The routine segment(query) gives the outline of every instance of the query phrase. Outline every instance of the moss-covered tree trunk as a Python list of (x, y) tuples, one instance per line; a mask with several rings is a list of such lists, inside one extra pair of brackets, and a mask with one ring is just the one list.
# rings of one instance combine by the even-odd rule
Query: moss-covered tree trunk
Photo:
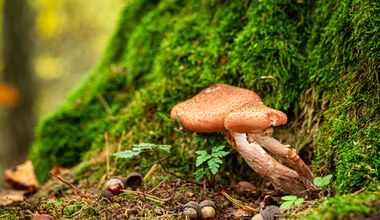
[[(378, 64), (380, 55), (379, 30), (379, 17), (380, 3), (354, 0), (328, 1), (209, 1), (141, 1), (129, 1), (121, 14), (118, 26), (100, 63), (88, 80), (69, 97), (66, 104), (41, 122), (37, 130), (37, 139), (30, 154), (40, 180), (46, 180), (48, 171), (55, 164), (72, 166), (83, 160), (91, 160), (91, 152), (102, 150), (104, 143), (104, 132), (108, 133), (112, 139), (120, 137), (123, 131), (128, 134), (122, 149), (129, 149), (133, 143), (150, 142), (173, 145), (171, 166), (176, 169), (189, 172), (194, 169), (194, 151), (203, 144), (194, 141), (193, 136), (184, 136), (174, 131), (172, 124), (165, 121), (163, 115), (168, 116), (171, 108), (177, 103), (193, 96), (206, 87), (218, 83), (225, 83), (253, 90), (261, 96), (264, 103), (271, 107), (285, 111), (289, 118), (289, 124), (276, 132), (277, 139), (296, 147), (307, 161), (314, 160), (313, 170), (317, 175), (334, 174), (334, 186), (338, 193), (350, 192), (367, 186), (367, 190), (376, 190), (378, 184), (380, 134), (379, 97), (380, 89)], [(226, 159), (226, 164), (240, 164), (224, 169), (223, 175), (230, 175), (239, 178), (249, 178), (252, 174), (237, 154), (230, 154)], [(119, 166), (132, 165), (135, 161), (120, 161)]]

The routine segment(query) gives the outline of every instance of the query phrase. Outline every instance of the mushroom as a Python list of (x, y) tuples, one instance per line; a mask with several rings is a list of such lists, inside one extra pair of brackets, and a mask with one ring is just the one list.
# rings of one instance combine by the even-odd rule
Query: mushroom
[[(294, 150), (288, 148), (269, 136), (272, 131), (272, 126), (277, 126), (286, 123), (287, 119), (285, 114), (277, 110), (269, 108), (262, 103), (260, 97), (252, 91), (224, 84), (217, 84), (205, 89), (196, 96), (173, 107), (170, 115), (172, 120), (179, 118), (180, 122), (186, 129), (200, 133), (204, 133), (223, 132), (226, 136), (227, 141), (238, 151), (252, 169), (274, 184), (274, 186), (284, 192), (302, 196), (304, 191), (312, 186), (313, 176), (312, 172), (304, 163)], [(261, 144), (269, 150), (283, 158), (296, 170), (293, 170), (287, 167), (278, 162), (268, 154), (261, 148)]]
[(214, 219), (216, 215), (216, 210), (217, 208), (214, 202), (210, 200), (204, 200), (199, 204), (201, 211), (201, 219)]
[(191, 219), (197, 219), (199, 218), (201, 214), (201, 210), (199, 205), (198, 203), (194, 201), (187, 202), (184, 206), (183, 212), (185, 216), (189, 217)]

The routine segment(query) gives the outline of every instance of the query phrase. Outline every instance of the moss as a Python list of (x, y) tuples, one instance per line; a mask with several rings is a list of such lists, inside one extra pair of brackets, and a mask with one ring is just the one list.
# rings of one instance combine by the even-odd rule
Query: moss
[[(104, 133), (109, 133), (110, 147), (119, 139), (123, 131), (127, 134), (121, 149), (129, 149), (132, 144), (143, 142), (173, 145), (172, 158), (166, 161), (168, 165), (185, 174), (191, 174), (195, 169), (195, 149), (211, 147), (207, 144), (195, 142), (194, 135), (183, 135), (175, 132), (172, 124), (165, 121), (161, 115), (167, 115), (175, 104), (191, 97), (210, 85), (217, 83), (226, 83), (250, 89), (257, 92), (268, 106), (285, 111), (290, 118), (287, 127), (277, 129), (276, 135), (278, 139), (297, 148), (308, 162), (314, 157), (313, 167), (317, 175), (334, 174), (334, 188), (338, 194), (347, 193), (365, 187), (369, 190), (375, 190), (378, 184), (379, 159), (379, 72), (377, 68), (380, 48), (377, 27), (380, 3), (344, 0), (336, 2), (326, 1), (222, 1), (179, 1), (173, 0), (145, 1), (129, 1), (122, 12), (115, 32), (98, 66), (80, 88), (71, 95), (64, 106), (40, 122), (36, 134), (36, 140), (30, 154), (40, 181), (46, 180), (48, 171), (56, 164), (69, 167), (93, 157), (105, 148)], [(243, 159), (234, 152), (225, 157), (225, 165), (229, 169), (222, 169), (222, 175), (245, 180), (254, 178)], [(116, 170), (152, 162), (151, 156), (138, 160), (119, 160)], [(99, 161), (97, 167), (104, 166), (104, 161)]]
[(380, 209), (380, 195), (369, 192), (364, 192), (357, 196), (349, 195), (338, 196), (333, 198), (330, 198), (325, 202), (319, 205), (319, 207), (311, 211), (311, 213), (305, 216), (297, 216), (301, 219), (311, 220), (324, 219), (328, 220), (331, 219), (354, 219), (375, 218), (378, 216)]

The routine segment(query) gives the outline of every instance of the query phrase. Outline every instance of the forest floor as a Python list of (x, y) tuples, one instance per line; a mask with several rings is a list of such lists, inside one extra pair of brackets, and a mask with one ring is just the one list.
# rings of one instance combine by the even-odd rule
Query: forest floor
[[(119, 195), (107, 197), (99, 196), (99, 192), (103, 192), (104, 185), (110, 177), (101, 180), (83, 179), (79, 181), (75, 180), (72, 174), (72, 169), (59, 168), (54, 170), (55, 175), (76, 186), (72, 187), (58, 179), (53, 177), (41, 186), (35, 194), (25, 198), (23, 202), (3, 207), (0, 215), (2, 219), (30, 219), (43, 214), (49, 215), (56, 219), (186, 219), (183, 210), (187, 202), (192, 201), (199, 203), (205, 200), (212, 200), (217, 207), (215, 219), (250, 219), (259, 212), (261, 208), (271, 205), (280, 206), (282, 195), (277, 192), (269, 182), (263, 183), (258, 187), (244, 181), (227, 185), (217, 185), (210, 187), (197, 183), (193, 180), (174, 179), (173, 177), (158, 169), (145, 176), (145, 180), (141, 187), (127, 187)], [(305, 202), (301, 205), (291, 207), (282, 211), (280, 215), (274, 217), (289, 217), (293, 214), (308, 211), (316, 202)]]

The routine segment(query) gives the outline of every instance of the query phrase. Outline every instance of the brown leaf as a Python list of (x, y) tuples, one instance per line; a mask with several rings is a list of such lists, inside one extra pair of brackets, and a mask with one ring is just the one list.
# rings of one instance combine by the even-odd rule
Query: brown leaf
[(14, 169), (8, 169), (4, 171), (5, 175), (6, 175), (5, 182), (11, 187), (15, 189), (27, 189), (29, 193), (34, 193), (39, 186), (39, 184), (35, 175), (32, 162), (28, 160), (24, 163), (19, 165)]
[(0, 206), (7, 206), (11, 205), (15, 203), (21, 202), (25, 199), (24, 198), (25, 191), (8, 190), (0, 189)]
[(245, 210), (241, 209), (237, 209), (237, 210), (233, 212), (233, 216), (237, 217), (241, 217), (249, 215), (248, 214)]

